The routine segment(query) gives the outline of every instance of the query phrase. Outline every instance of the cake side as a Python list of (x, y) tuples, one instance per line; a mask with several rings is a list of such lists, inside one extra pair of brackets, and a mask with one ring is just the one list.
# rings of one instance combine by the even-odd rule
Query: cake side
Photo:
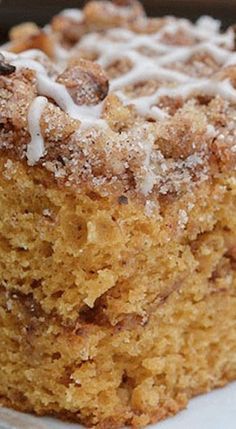
[(236, 357), (235, 203), (236, 105), (234, 34), (232, 28), (221, 34), (218, 22), (204, 16), (195, 24), (175, 18), (149, 19), (136, 1), (126, 2), (89, 2), (82, 11), (68, 10), (53, 19), (50, 25), (41, 30), (34, 24), (24, 24), (11, 30), (10, 43), (3, 48), (0, 60), (0, 275), (1, 279), (0, 308), (0, 403), (25, 411), (32, 411), (41, 415), (50, 414), (105, 429), (119, 428), (123, 425), (139, 427), (162, 419), (185, 407), (192, 396), (222, 385), (236, 378)]
[(125, 204), (110, 202), (104, 198), (63, 192), (54, 184), (46, 171), (35, 167), (31, 172), (20, 162), (12, 161), (10, 174), (8, 161), (2, 161), (1, 176), (1, 336), (1, 403), (25, 411), (33, 411), (40, 415), (49, 414), (103, 428), (116, 428), (126, 424), (139, 427), (173, 414), (185, 406), (192, 396), (222, 385), (235, 378), (235, 308), (236, 304), (235, 283), (235, 183), (231, 176), (224, 175), (214, 183), (206, 185), (195, 192), (196, 204), (187, 220), (182, 212), (182, 224), (179, 219), (180, 204), (188, 205), (184, 199), (168, 205), (157, 223), (157, 216), (144, 215), (143, 206), (135, 200)]

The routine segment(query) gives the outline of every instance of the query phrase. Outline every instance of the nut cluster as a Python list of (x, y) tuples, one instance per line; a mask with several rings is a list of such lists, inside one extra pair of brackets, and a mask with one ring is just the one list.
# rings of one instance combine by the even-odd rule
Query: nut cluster
[(9, 64), (5, 62), (5, 59), (3, 55), (1, 53), (0, 56), (0, 75), (8, 75), (14, 73), (16, 69), (15, 66)]
[(54, 44), (51, 36), (38, 27), (36, 24), (29, 22), (24, 23), (16, 26), (11, 29), (9, 35), (11, 42), (11, 51), (15, 53), (19, 53), (29, 49), (38, 49), (44, 52), (48, 57), (53, 58), (54, 54)]
[(102, 101), (107, 96), (109, 88), (109, 84), (108, 79), (106, 75), (101, 66), (93, 62), (87, 60), (79, 59), (74, 59), (66, 69), (63, 73), (58, 76), (57, 81), (59, 83), (65, 85), (73, 100), (77, 105), (95, 105)]

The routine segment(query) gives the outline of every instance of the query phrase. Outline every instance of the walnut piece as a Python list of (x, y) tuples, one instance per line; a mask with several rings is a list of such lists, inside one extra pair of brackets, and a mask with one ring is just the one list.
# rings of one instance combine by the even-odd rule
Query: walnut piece
[(25, 22), (23, 23), (13, 27), (12, 28), (9, 33), (9, 37), (11, 41), (19, 41), (19, 39), (25, 39), (39, 33), (40, 29), (39, 28), (35, 23), (31, 22)]
[(69, 17), (61, 15), (58, 15), (53, 18), (51, 23), (52, 29), (57, 35), (59, 38), (60, 42), (66, 45), (72, 46), (77, 42), (78, 42), (82, 35), (86, 32), (85, 30), (85, 26), (84, 22), (78, 22)]
[(29, 49), (38, 49), (42, 51), (52, 59), (54, 55), (54, 42), (52, 36), (46, 33), (42, 30), (34, 23), (27, 22), (22, 24), (21, 24), (12, 28), (9, 34), (10, 40), (11, 40), (10, 51), (15, 53), (19, 53)]
[(9, 64), (5, 62), (5, 59), (3, 55), (1, 53), (0, 56), (0, 75), (8, 75), (15, 72), (16, 69), (15, 66)]
[(179, 110), (171, 119), (164, 122), (159, 125), (155, 146), (161, 151), (165, 158), (172, 158), (176, 160), (181, 159), (185, 159), (191, 155), (201, 150), (205, 140), (204, 136), (206, 132), (206, 128), (207, 124), (205, 114), (198, 112), (198, 115), (195, 114), (194, 107), (189, 106)]
[(112, 3), (108, 1), (91, 1), (85, 5), (84, 9), (85, 21), (87, 25), (91, 28), (97, 29), (102, 28), (110, 28), (132, 22), (136, 20), (145, 16), (145, 13), (141, 3), (135, 0), (117, 0)]
[(105, 101), (103, 109), (102, 118), (106, 120), (112, 130), (118, 132), (132, 127), (135, 121), (136, 115), (134, 109), (130, 106), (124, 106), (120, 100), (115, 94), (111, 93), (107, 97)]
[(57, 81), (59, 83), (65, 85), (73, 100), (77, 105), (95, 105), (102, 101), (107, 96), (109, 88), (109, 82), (107, 77), (101, 66), (93, 62), (87, 60), (79, 59), (74, 59), (66, 69), (63, 73), (58, 76)]
[(236, 67), (235, 65), (231, 65), (223, 68), (217, 73), (213, 76), (218, 80), (226, 80), (226, 79), (230, 80), (231, 84), (236, 88)]

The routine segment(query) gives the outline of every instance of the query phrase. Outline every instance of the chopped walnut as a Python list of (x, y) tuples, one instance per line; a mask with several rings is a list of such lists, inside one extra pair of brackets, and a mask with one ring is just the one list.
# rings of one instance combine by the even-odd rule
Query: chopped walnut
[(46, 33), (42, 30), (35, 24), (31, 23), (25, 23), (20, 25), (13, 28), (10, 32), (10, 38), (12, 42), (10, 47), (10, 51), (15, 53), (19, 53), (29, 49), (38, 49), (42, 51), (52, 59), (54, 55), (54, 42), (52, 36)]
[(135, 20), (141, 17), (146, 17), (146, 14), (144, 9), (141, 3), (137, 0), (113, 0), (113, 4), (118, 7), (127, 8), (127, 9), (128, 20), (131, 20), (131, 16), (132, 16), (132, 20)]
[(80, 59), (78, 60), (73, 60), (72, 62), (64, 72), (58, 76), (57, 81), (59, 83), (65, 85), (72, 98), (77, 105), (95, 105), (102, 101), (106, 97), (108, 93), (109, 88), (109, 84), (108, 79), (105, 73), (99, 65), (93, 62), (86, 60)]
[(23, 23), (13, 27), (12, 28), (9, 33), (9, 37), (11, 41), (18, 41), (21, 39), (26, 39), (34, 35), (39, 33), (40, 29), (39, 28), (35, 23), (31, 22), (27, 22)]
[(159, 126), (159, 128), (155, 145), (160, 149), (162, 153), (166, 158), (181, 159), (186, 159), (187, 157), (200, 150), (204, 141), (203, 137), (206, 132), (206, 116), (199, 111), (197, 115), (194, 116), (194, 108), (192, 111), (190, 106), (189, 109), (181, 109), (173, 116), (171, 120), (168, 120)]
[[(40, 117), (40, 136), (44, 141), (45, 153), (39, 162), (54, 175), (58, 183), (79, 188), (84, 184), (93, 192), (106, 196), (112, 193), (122, 205), (135, 194), (140, 194), (143, 202), (147, 195), (151, 203), (146, 205), (148, 214), (152, 213), (152, 197), (158, 195), (162, 205), (170, 198), (181, 195), (217, 172), (235, 168), (236, 162), (235, 101), (236, 72), (233, 48), (233, 33), (221, 34), (217, 29), (217, 24), (209, 19), (209, 32), (207, 18), (203, 27), (172, 17), (150, 19), (145, 17), (142, 7), (137, 1), (115, 0), (113, 2), (103, 1), (93, 1), (86, 5), (83, 11), (69, 9), (56, 16), (46, 30), (40, 30), (35, 24), (26, 23), (13, 29), (10, 34), (11, 42), (4, 48), (17, 53), (29, 49), (36, 49), (28, 55), (6, 56), (18, 69), (5, 63), (2, 56), (0, 74), (0, 147), (21, 158), (25, 157), (26, 150), (32, 136), (29, 125), (31, 118), (28, 114), (32, 103), (39, 96), (47, 97), (48, 102)], [(186, 216), (182, 211), (180, 224), (185, 225)], [(77, 106), (72, 107), (69, 93)], [(54, 82), (62, 84), (64, 88), (59, 88)]]
[(76, 43), (81, 37), (85, 32), (85, 26), (84, 22), (79, 23), (75, 21), (69, 17), (61, 15), (58, 15), (53, 18), (51, 23), (52, 29), (58, 35), (61, 42), (62, 43), (70, 46)]
[(71, 118), (71, 117), (61, 110), (60, 108), (49, 102), (46, 107), (42, 116), (41, 122), (42, 126), (42, 133), (44, 137), (47, 141), (54, 142), (55, 144), (55, 140), (60, 143), (60, 141), (65, 142), (69, 137), (71, 135), (79, 128), (80, 122)]
[(131, 106), (124, 106), (117, 96), (113, 94), (109, 94), (105, 100), (103, 112), (102, 116), (108, 123), (111, 129), (118, 132), (130, 128), (134, 123), (136, 116), (134, 110)]
[(12, 74), (16, 70), (15, 66), (9, 64), (5, 62), (5, 59), (3, 55), (1, 53), (0, 56), (0, 75), (7, 75)]
[(235, 145), (236, 140), (235, 137), (227, 138), (227, 135), (220, 134), (212, 143), (211, 148), (211, 152), (221, 167), (222, 170), (235, 168), (236, 158), (236, 152), (234, 151)]
[(109, 65), (106, 69), (106, 73), (108, 74), (109, 78), (110, 79), (114, 79), (121, 76), (126, 73), (127, 73), (132, 69), (133, 65), (132, 61), (128, 58), (124, 57), (124, 58), (117, 60)]
[(222, 80), (229, 79), (233, 86), (236, 88), (236, 65), (231, 65), (233, 66), (228, 66), (220, 70), (215, 76), (217, 79)]
[(117, 0), (112, 3), (108, 1), (91, 1), (85, 5), (84, 10), (85, 20), (89, 27), (96, 28), (96, 29), (103, 28), (109, 28), (117, 26), (134, 21), (145, 16), (142, 4), (135, 0)]
[(175, 32), (165, 32), (162, 37), (162, 42), (168, 45), (190, 46), (194, 44), (194, 38), (192, 35), (185, 31), (181, 29), (179, 29)]

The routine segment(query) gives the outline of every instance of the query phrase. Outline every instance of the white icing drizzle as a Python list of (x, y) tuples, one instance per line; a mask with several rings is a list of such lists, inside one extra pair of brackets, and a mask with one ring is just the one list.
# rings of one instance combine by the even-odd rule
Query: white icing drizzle
[(32, 166), (39, 161), (40, 158), (44, 155), (45, 149), (44, 144), (44, 140), (41, 131), (40, 122), (42, 114), (48, 102), (47, 98), (39, 96), (34, 99), (30, 106), (28, 113), (28, 127), (31, 138), (31, 140), (27, 147), (26, 155), (28, 164)]
[(73, 20), (77, 22), (82, 22), (83, 18), (83, 12), (81, 10), (72, 8), (71, 8), (63, 10), (60, 14), (62, 16), (64, 16)]
[[(94, 33), (84, 36), (76, 48), (95, 52), (98, 56), (98, 61), (103, 67), (107, 67), (119, 59), (126, 58), (132, 62), (132, 69), (120, 77), (112, 80), (110, 86), (111, 90), (115, 92), (125, 104), (133, 104), (140, 115), (152, 117), (159, 120), (165, 118), (168, 114), (156, 105), (164, 95), (173, 98), (180, 97), (185, 98), (200, 94), (214, 96), (219, 95), (236, 104), (236, 91), (229, 81), (221, 81), (211, 78), (192, 77), (187, 74), (171, 69), (172, 64), (188, 61), (193, 55), (205, 53), (210, 56), (221, 66), (236, 64), (236, 54), (229, 50), (233, 48), (233, 33), (231, 29), (222, 35), (218, 33), (219, 22), (207, 17), (202, 17), (195, 26), (185, 20), (175, 20), (171, 17), (168, 23), (157, 33), (149, 35), (138, 35), (127, 29), (115, 29), (109, 30), (104, 34)], [(133, 99), (127, 96), (122, 89), (127, 85), (139, 83), (150, 79), (159, 79), (169, 82), (157, 90), (154, 94)], [(166, 45), (160, 40), (165, 33), (174, 33), (180, 28), (200, 40), (192, 46), (176, 46)], [(140, 52), (140, 48), (152, 49), (156, 56), (148, 56)]]
[[(213, 96), (220, 95), (232, 102), (236, 102), (236, 91), (228, 81), (219, 81), (211, 79), (192, 77), (184, 73), (172, 69), (171, 65), (180, 62), (188, 61), (194, 54), (205, 53), (209, 55), (221, 66), (236, 64), (236, 54), (229, 50), (233, 48), (233, 31), (229, 30), (223, 34), (219, 33), (220, 22), (208, 17), (201, 17), (194, 26), (188, 20), (169, 17), (161, 30), (153, 34), (143, 35), (137, 34), (127, 29), (112, 29), (102, 33), (92, 33), (84, 36), (76, 46), (65, 53), (64, 49), (58, 46), (56, 52), (61, 59), (65, 54), (64, 61), (81, 49), (97, 53), (99, 63), (105, 68), (124, 57), (130, 60), (132, 64), (131, 70), (110, 82), (110, 90), (116, 93), (125, 104), (133, 104), (140, 115), (147, 116), (160, 120), (166, 117), (167, 113), (157, 106), (162, 96), (186, 98), (198, 94), (203, 94)], [(103, 108), (103, 102), (96, 106), (79, 106), (75, 104), (65, 86), (57, 83), (53, 77), (49, 77), (44, 66), (34, 59), (39, 56), (40, 51), (30, 50), (16, 56), (3, 52), (18, 69), (24, 67), (33, 69), (36, 73), (38, 91), (39, 95), (45, 96), (54, 99), (58, 106), (73, 118), (80, 120), (84, 128), (94, 125), (105, 126), (105, 122), (99, 119)], [(132, 99), (125, 94), (123, 89), (128, 85), (137, 83), (151, 79), (169, 82), (149, 96), (142, 96)], [(163, 43), (162, 39), (165, 34), (175, 34), (179, 29), (198, 39), (195, 44), (188, 46), (174, 46)], [(83, 20), (83, 13), (75, 9), (69, 9), (62, 12), (63, 15), (78, 21)], [(155, 56), (146, 56), (139, 48), (151, 49)]]
[[(119, 77), (110, 81), (110, 91), (114, 92), (126, 105), (132, 104), (140, 115), (160, 120), (168, 117), (168, 113), (158, 105), (162, 97), (181, 98), (185, 99), (189, 97), (198, 95), (221, 96), (231, 102), (236, 104), (236, 91), (228, 80), (221, 81), (211, 78), (194, 77), (184, 72), (180, 72), (174, 69), (174, 65), (188, 61), (195, 54), (207, 54), (212, 58), (222, 67), (236, 64), (236, 54), (233, 50), (234, 42), (234, 34), (232, 28), (223, 34), (219, 32), (220, 22), (208, 17), (201, 17), (194, 26), (189, 20), (168, 17), (162, 28), (156, 33), (144, 35), (135, 33), (127, 29), (121, 28), (107, 30), (102, 33), (91, 33), (83, 36), (76, 46), (67, 52), (61, 45), (56, 46), (55, 53), (57, 57), (56, 67), (59, 72), (64, 68), (69, 58), (75, 56), (81, 49), (98, 54), (98, 63), (105, 68), (126, 57), (132, 64), (131, 70)], [(65, 86), (56, 82), (54, 76), (49, 76), (45, 67), (37, 60), (40, 55), (46, 57), (40, 50), (30, 50), (17, 55), (4, 51), (4, 55), (17, 69), (26, 68), (33, 69), (36, 73), (38, 96), (32, 104), (29, 111), (29, 128), (32, 139), (27, 149), (28, 164), (33, 165), (44, 154), (44, 145), (40, 130), (40, 118), (47, 101), (45, 97), (53, 99), (61, 109), (73, 118), (81, 121), (81, 128), (100, 126), (107, 126), (106, 122), (100, 119), (103, 107), (103, 103), (93, 106), (79, 106), (75, 104)], [(137, 84), (151, 79), (160, 80), (161, 86), (151, 95), (134, 98), (129, 97), (124, 89), (128, 85)], [(171, 45), (163, 42), (163, 38), (166, 34), (175, 35), (179, 30), (195, 38), (195, 43), (189, 46)], [(68, 9), (61, 14), (80, 23), (83, 18), (83, 13), (75, 9)], [(150, 176), (144, 186), (143, 192), (147, 194), (152, 186)], [(127, 13), (127, 8), (118, 8), (121, 17)], [(150, 163), (149, 151), (147, 149), (146, 169)], [(114, 5), (108, 4), (110, 8), (114, 9)], [(151, 56), (144, 50), (151, 51)], [(51, 27), (46, 29), (50, 34)], [(6, 44), (5, 49), (10, 48)]]
[[(80, 120), (83, 128), (84, 128), (96, 125), (105, 126), (105, 121), (99, 120), (103, 104), (101, 103), (95, 106), (79, 106), (75, 103), (64, 85), (55, 82), (53, 78), (48, 76), (45, 67), (39, 62), (32, 59), (37, 51), (31, 50), (18, 55), (10, 54), (7, 52), (3, 52), (4, 56), (18, 69), (27, 68), (34, 70), (36, 74), (37, 82), (37, 89), (39, 95), (51, 98), (55, 101), (62, 110), (69, 114), (70, 117)], [(27, 57), (28, 52), (29, 56)]]

